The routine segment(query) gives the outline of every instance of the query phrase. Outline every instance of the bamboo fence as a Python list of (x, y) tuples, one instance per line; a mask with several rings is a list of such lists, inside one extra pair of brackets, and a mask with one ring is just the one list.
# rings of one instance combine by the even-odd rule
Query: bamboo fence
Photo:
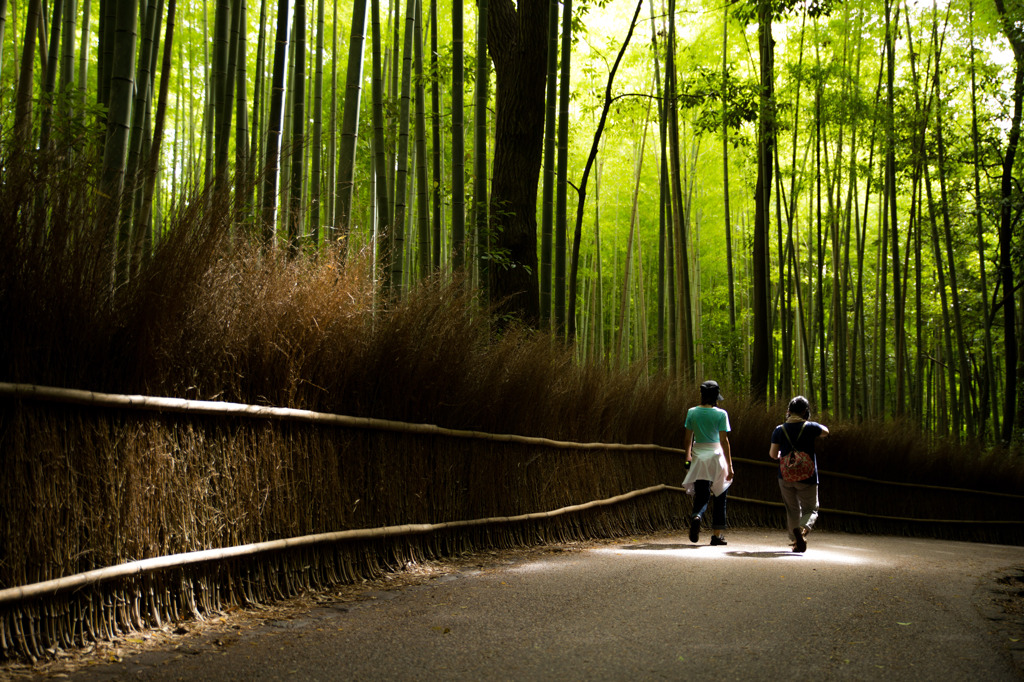
[[(479, 549), (617, 536), (685, 526), (691, 504), (678, 486), (684, 474), (682, 450), (655, 444), (579, 443), (260, 406), (144, 396), (129, 396), (0, 382), (0, 466), (4, 472), (0, 513), (0, 658), (38, 658), (93, 641), (188, 618), (205, 618), (232, 605), (252, 605), (374, 576), (407, 563)], [(1020, 543), (1024, 534), (1024, 496), (951, 487), (880, 481), (856, 475), (822, 472), (827, 497), (821, 523), (824, 528)], [(735, 455), (738, 474), (730, 494), (730, 524), (782, 527), (774, 463)]]

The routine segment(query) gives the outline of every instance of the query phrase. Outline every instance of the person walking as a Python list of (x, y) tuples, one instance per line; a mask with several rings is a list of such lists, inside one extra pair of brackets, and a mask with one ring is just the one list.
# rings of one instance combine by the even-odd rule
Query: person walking
[(687, 493), (694, 496), (689, 535), (690, 542), (698, 543), (702, 520), (713, 494), (711, 545), (727, 545), (725, 538), (727, 491), (733, 480), (734, 473), (728, 434), (730, 427), (727, 412), (716, 405), (724, 398), (716, 381), (709, 380), (700, 385), (701, 404), (688, 410), (685, 422), (686, 459), (688, 471), (682, 485)]
[(829, 430), (826, 426), (810, 420), (811, 413), (807, 399), (802, 396), (796, 396), (790, 401), (785, 422), (776, 427), (772, 434), (769, 456), (780, 462), (778, 480), (787, 515), (787, 529), (794, 551), (800, 553), (805, 552), (807, 548), (806, 538), (817, 520), (819, 503), (818, 494), (818, 471), (815, 450), (815, 446), (819, 438), (828, 436)]

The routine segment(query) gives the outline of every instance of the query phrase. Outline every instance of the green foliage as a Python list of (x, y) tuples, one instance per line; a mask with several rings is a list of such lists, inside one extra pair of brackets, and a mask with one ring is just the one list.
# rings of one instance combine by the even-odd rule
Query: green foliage
[(782, 19), (799, 8), (812, 18), (830, 15), (837, 0), (776, 0), (747, 0), (733, 5), (732, 14), (735, 19), (743, 24), (757, 24), (759, 12), (764, 4), (773, 22)]
[[(694, 121), (695, 128), (700, 132), (713, 133), (722, 130), (722, 110), (723, 80), (721, 71), (715, 71), (708, 67), (700, 66), (680, 82), (677, 98), (680, 107), (684, 109), (697, 109), (698, 113)], [(725, 122), (727, 129), (739, 130), (744, 123), (752, 123), (757, 120), (759, 84), (752, 80), (739, 81), (732, 72), (727, 72), (724, 85), (726, 101)]]

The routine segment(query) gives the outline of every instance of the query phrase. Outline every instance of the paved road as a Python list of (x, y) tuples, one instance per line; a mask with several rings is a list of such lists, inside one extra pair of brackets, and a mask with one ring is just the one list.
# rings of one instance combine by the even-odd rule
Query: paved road
[(94, 666), (71, 675), (75, 680), (342, 680), (552, 680), (811, 679), (1001, 680), (1024, 679), (1020, 615), (1015, 622), (997, 620), (990, 589), (996, 578), (1024, 570), (1024, 547), (820, 533), (812, 534), (806, 555), (790, 554), (781, 531), (732, 530), (726, 547), (690, 544), (682, 533), (590, 546), (580, 551), (535, 552), (460, 570), (398, 590), (367, 592), (358, 601), (325, 603), (282, 620), (216, 634), (132, 656), (115, 665)]

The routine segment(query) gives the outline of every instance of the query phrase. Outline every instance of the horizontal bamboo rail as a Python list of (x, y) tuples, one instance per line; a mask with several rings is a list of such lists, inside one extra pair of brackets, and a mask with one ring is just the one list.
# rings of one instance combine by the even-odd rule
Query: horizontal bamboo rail
[(250, 405), (239, 403), (208, 401), (137, 395), (117, 395), (82, 390), (0, 382), (0, 394), (18, 398), (116, 408), (192, 414), (234, 416), (297, 421), (350, 428), (453, 437), (541, 446), (556, 449), (635, 451), (658, 451), (685, 454), (685, 450), (652, 444), (617, 444), (572, 442), (508, 434), (491, 434), (485, 432), (451, 429), (434, 425), (402, 422), (376, 418), (356, 417), (289, 408)]
[[(819, 467), (819, 472), (833, 478), (839, 478), (875, 484), (962, 494), (968, 494), (1024, 500), (1024, 495), (1008, 493), (970, 489), (915, 483), (880, 480), (853, 474), (831, 471)], [(778, 462), (773, 462), (734, 457), (733, 461), (765, 467), (778, 468)]]
[[(251, 405), (237, 403), (135, 395), (118, 395), (74, 389), (5, 382), (0, 382), (0, 396), (103, 407), (192, 414), (238, 416), (267, 419), (298, 421), (351, 428), (453, 437), (541, 446), (556, 449), (627, 451), (655, 451), (684, 454), (686, 450), (653, 444), (583, 443), (507, 434), (494, 434), (476, 431), (451, 429), (434, 425), (402, 422), (376, 418), (356, 417), (289, 408)], [(819, 469), (828, 476), (876, 484), (1024, 500), (1024, 495), (904, 482), (888, 481)], [(777, 467), (777, 463), (734, 456), (733, 461), (767, 467)]]
[(530, 513), (507, 517), (497, 517), (430, 524), (411, 524), (323, 533), (217, 549), (188, 552), (135, 561), (32, 584), (0, 590), (0, 605), (78, 588), (106, 580), (131, 576), (162, 569), (175, 568), (211, 561), (219, 561), (318, 544), (365, 539), (380, 539), (397, 536), (422, 534), (457, 528), (504, 523), (514, 523), (553, 518), (562, 515), (620, 503), (634, 498), (672, 488), (662, 483), (609, 498), (564, 507), (551, 511)]
[[(603, 499), (564, 507), (546, 512), (537, 512), (505, 517), (496, 517), (429, 524), (412, 524), (331, 532), (216, 549), (182, 553), (129, 562), (37, 583), (0, 590), (0, 605), (12, 603), (80, 588), (107, 580), (126, 577), (163, 569), (178, 568), (211, 561), (220, 561), (319, 544), (423, 534), (452, 529), (503, 523), (516, 523), (540, 520), (616, 504), (645, 495), (663, 491), (685, 492), (684, 488), (660, 484)], [(849, 515), (880, 520), (946, 524), (977, 523), (976, 520), (948, 519), (928, 519), (888, 516), (822, 508), (824, 513)], [(731, 496), (732, 501), (780, 507), (782, 503)], [(1024, 521), (986, 520), (986, 524), (1024, 525)]]

